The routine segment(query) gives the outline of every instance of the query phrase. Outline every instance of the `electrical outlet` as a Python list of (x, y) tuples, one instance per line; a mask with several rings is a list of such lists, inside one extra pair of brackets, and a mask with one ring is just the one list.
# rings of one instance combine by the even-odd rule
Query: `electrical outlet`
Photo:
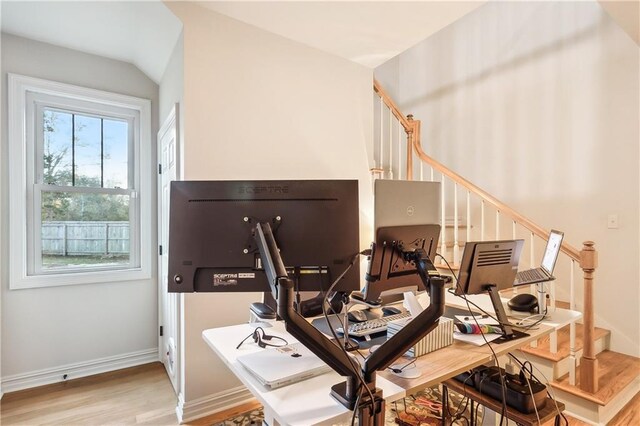
[(618, 219), (618, 215), (616, 214), (609, 214), (607, 218), (607, 228), (610, 229), (618, 229), (619, 227)]

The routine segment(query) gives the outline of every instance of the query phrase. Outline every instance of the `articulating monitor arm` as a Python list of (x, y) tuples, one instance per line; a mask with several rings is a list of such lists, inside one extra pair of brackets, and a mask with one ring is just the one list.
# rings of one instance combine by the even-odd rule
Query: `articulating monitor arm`
[(375, 383), (375, 371), (386, 368), (396, 359), (403, 354), (437, 326), (438, 320), (443, 313), (445, 301), (444, 292), (444, 279), (437, 275), (428, 273), (435, 269), (431, 261), (422, 249), (410, 252), (403, 252), (405, 259), (414, 261), (419, 275), (425, 288), (430, 293), (430, 303), (427, 309), (422, 312), (389, 339), (367, 358), (363, 368), (367, 383)]
[(444, 280), (437, 275), (429, 275), (429, 266), (433, 266), (427, 255), (421, 250), (402, 253), (406, 260), (414, 261), (424, 286), (430, 293), (431, 301), (430, 306), (388, 340), (366, 359), (362, 370), (366, 384), (374, 394), (375, 401), (372, 405), (366, 398), (355, 408), (355, 403), (358, 397), (358, 378), (348, 354), (313, 326), (293, 308), (294, 288), (293, 281), (289, 279), (270, 227), (269, 223), (259, 223), (254, 230), (254, 238), (257, 242), (262, 260), (273, 294), (277, 301), (277, 313), (285, 322), (286, 330), (339, 374), (347, 377), (346, 383), (337, 384), (332, 389), (332, 395), (350, 410), (358, 409), (360, 413), (359, 421), (361, 425), (382, 425), (384, 421), (384, 401), (379, 390), (375, 390), (375, 372), (388, 366), (433, 329), (444, 310)]
[(273, 295), (277, 302), (277, 313), (285, 322), (286, 330), (332, 368), (341, 375), (349, 377), (350, 389), (353, 393), (354, 401), (356, 397), (354, 385), (357, 379), (348, 355), (312, 325), (294, 309), (294, 283), (288, 276), (269, 224), (265, 223), (259, 223), (254, 230), (254, 237), (258, 245), (262, 261)]

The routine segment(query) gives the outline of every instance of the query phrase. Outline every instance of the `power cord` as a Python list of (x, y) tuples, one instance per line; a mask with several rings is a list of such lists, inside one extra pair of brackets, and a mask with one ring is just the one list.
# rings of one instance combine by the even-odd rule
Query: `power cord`
[(570, 426), (568, 420), (564, 414), (559, 409), (555, 395), (550, 392), (550, 388), (549, 381), (542, 371), (529, 361), (529, 360), (523, 352), (523, 355), (527, 361), (523, 363), (514, 355), (510, 353), (508, 355), (524, 368), (527, 362), (531, 366), (529, 371), (531, 376), (540, 383), (544, 383), (540, 380), (533, 374), (532, 369), (535, 368), (538, 372), (544, 379), (546, 384), (547, 390), (547, 395), (551, 398), (554, 403), (557, 412), (559, 416), (563, 418), (566, 426)]

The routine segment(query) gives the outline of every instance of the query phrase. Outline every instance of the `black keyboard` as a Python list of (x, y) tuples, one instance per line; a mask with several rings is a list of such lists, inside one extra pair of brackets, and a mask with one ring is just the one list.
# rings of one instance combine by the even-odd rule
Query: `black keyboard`
[(547, 280), (548, 277), (544, 274), (540, 268), (526, 270), (517, 272), (516, 277), (514, 283), (516, 284), (520, 283), (533, 282)]

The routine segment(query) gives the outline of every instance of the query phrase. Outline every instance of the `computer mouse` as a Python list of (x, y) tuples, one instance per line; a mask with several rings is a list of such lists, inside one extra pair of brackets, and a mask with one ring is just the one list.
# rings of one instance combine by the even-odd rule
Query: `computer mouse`
[(354, 310), (356, 311), (352, 311), (348, 312), (348, 318), (349, 322), (351, 322), (355, 323), (367, 321), (368, 318), (363, 310)]
[(400, 309), (393, 307), (383, 307), (382, 310), (384, 316), (388, 316), (398, 314), (402, 312)]
[(537, 312), (538, 308), (538, 301), (535, 295), (529, 294), (519, 294), (511, 298), (508, 302), (508, 307), (514, 311), (523, 312)]

